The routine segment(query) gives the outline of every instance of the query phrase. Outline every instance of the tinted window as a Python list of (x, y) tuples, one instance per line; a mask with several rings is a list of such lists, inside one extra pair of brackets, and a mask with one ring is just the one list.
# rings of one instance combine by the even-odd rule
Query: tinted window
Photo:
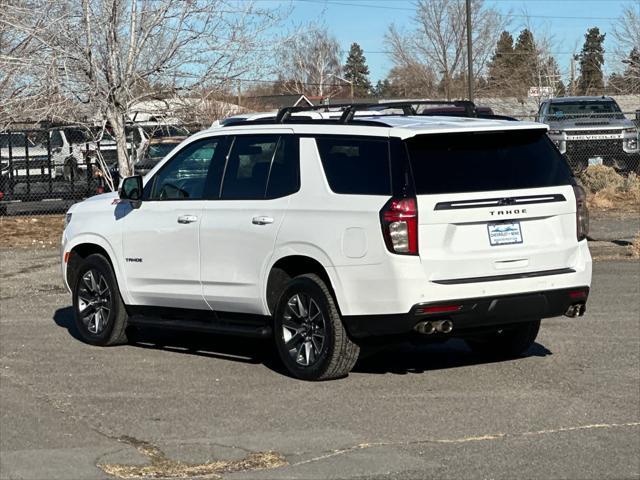
[(142, 142), (142, 138), (139, 129), (136, 127), (125, 127), (125, 132), (126, 138), (128, 142), (132, 142), (135, 144), (133, 145), (138, 145)]
[(229, 153), (224, 175), (221, 195), (221, 199), (264, 199), (270, 167), (279, 143), (279, 136), (273, 135), (248, 135), (235, 137)]
[(414, 179), (417, 194), (428, 194), (468, 192), (545, 187), (551, 186), (566, 185), (573, 183), (571, 171), (564, 160), (554, 147), (543, 130), (534, 131), (449, 134), (441, 135), (424, 135), (411, 138), (407, 142)]
[(388, 142), (384, 140), (349, 137), (317, 137), (317, 143), (325, 173), (331, 189), (334, 193), (351, 194), (384, 195), (390, 195), (391, 189), (388, 148)]
[(63, 146), (63, 142), (62, 137), (59, 131), (52, 131), (51, 133), (50, 140), (50, 144), (51, 148), (56, 148), (61, 147)]
[(266, 198), (275, 198), (287, 196), (298, 191), (300, 186), (299, 175), (299, 142), (298, 138), (290, 135), (281, 136), (269, 173)]
[(25, 144), (28, 143), (29, 148), (35, 145), (31, 141), (27, 142), (27, 137), (22, 133), (13, 133), (11, 134), (0, 134), (0, 147), (9, 147), (10, 145), (13, 147), (25, 147)]
[(89, 130), (78, 128), (65, 128), (64, 131), (67, 140), (70, 144), (81, 143), (85, 143), (96, 140), (95, 139)]
[(171, 158), (155, 176), (150, 183), (149, 199), (156, 200), (199, 199), (203, 198), (205, 184), (209, 168), (219, 141), (215, 138), (201, 140), (188, 145)]

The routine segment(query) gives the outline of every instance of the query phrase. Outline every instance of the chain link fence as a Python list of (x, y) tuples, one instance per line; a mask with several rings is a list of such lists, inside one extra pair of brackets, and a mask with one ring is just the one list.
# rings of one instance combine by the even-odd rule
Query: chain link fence
[[(107, 129), (99, 127), (75, 126), (64, 126), (44, 128), (37, 125), (20, 125), (22, 127), (0, 132), (0, 215), (13, 215), (43, 213), (62, 213), (72, 204), (87, 197), (113, 190), (118, 187), (117, 156), (116, 142)], [(137, 173), (145, 173), (168, 152), (190, 134), (200, 129), (197, 125), (187, 128), (183, 126), (150, 124), (146, 125), (131, 125), (126, 127), (127, 149)]]
[[(73, 202), (117, 188), (118, 180), (116, 142), (105, 128), (78, 126), (63, 126), (44, 128), (33, 125), (22, 125), (22, 127), (0, 133), (0, 215), (16, 215), (54, 213), (63, 213)], [(640, 173), (640, 110), (626, 113), (613, 119), (588, 117), (549, 123), (550, 127), (549, 135), (577, 175), (590, 165), (601, 164), (612, 167), (621, 174)], [(199, 125), (184, 126), (138, 125), (126, 126), (127, 150), (133, 159), (136, 173), (144, 174), (189, 134), (201, 129)], [(517, 120), (538, 121), (536, 115), (518, 116)]]
[(603, 165), (614, 168), (620, 175), (640, 174), (640, 110), (632, 112), (627, 112), (600, 114), (575, 114), (552, 118), (542, 119), (535, 115), (513, 117), (519, 120), (530, 121), (543, 121), (549, 125), (549, 136), (561, 152), (576, 175), (578, 175), (591, 165)]

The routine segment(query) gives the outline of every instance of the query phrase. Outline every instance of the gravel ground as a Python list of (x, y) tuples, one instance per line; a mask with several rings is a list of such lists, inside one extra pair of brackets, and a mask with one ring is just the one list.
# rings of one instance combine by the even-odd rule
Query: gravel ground
[(422, 478), (640, 478), (640, 262), (630, 261), (597, 261), (587, 316), (580, 319), (559, 318), (546, 320), (536, 343), (526, 358), (489, 364), (472, 355), (463, 343), (455, 340), (439, 346), (399, 346), (360, 361), (352, 375), (342, 380), (322, 383), (299, 382), (282, 374), (268, 344), (231, 338), (146, 331), (130, 345), (110, 348), (91, 347), (74, 338), (69, 296), (61, 285), (57, 251), (49, 248), (0, 249), (0, 478), (71, 479), (111, 478), (104, 471), (122, 475), (200, 474), (209, 478), (216, 472), (229, 479)]

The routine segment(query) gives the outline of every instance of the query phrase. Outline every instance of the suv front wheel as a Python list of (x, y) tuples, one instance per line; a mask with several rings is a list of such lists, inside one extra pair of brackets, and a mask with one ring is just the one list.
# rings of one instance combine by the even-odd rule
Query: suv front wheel
[(279, 356), (287, 370), (295, 377), (306, 380), (326, 380), (347, 376), (357, 361), (360, 349), (348, 336), (342, 322), (333, 296), (325, 283), (317, 274), (305, 274), (291, 279), (286, 285), (276, 306), (274, 317), (274, 337)]
[(92, 254), (82, 261), (79, 267), (73, 289), (73, 303), (76, 327), (83, 340), (89, 344), (103, 346), (123, 344), (127, 342), (126, 331), (128, 316), (121, 298), (114, 273), (108, 260), (99, 254)]

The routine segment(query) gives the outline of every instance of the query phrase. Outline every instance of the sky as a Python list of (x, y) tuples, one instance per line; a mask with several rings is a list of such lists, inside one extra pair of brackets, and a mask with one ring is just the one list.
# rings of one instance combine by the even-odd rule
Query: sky
[[(314, 20), (323, 22), (337, 39), (344, 51), (343, 63), (351, 42), (357, 42), (364, 50), (373, 83), (386, 77), (392, 65), (385, 51), (384, 36), (391, 22), (408, 32), (412, 29), (412, 17), (415, 9), (413, 0), (292, 0), (293, 9), (288, 22), (299, 25)], [(508, 30), (516, 37), (525, 24), (527, 14), (535, 37), (536, 31), (547, 33), (553, 40), (552, 50), (564, 75), (568, 76), (572, 51), (579, 52), (584, 42), (584, 35), (589, 27), (597, 26), (607, 34), (605, 41), (605, 51), (611, 51), (615, 45), (611, 32), (612, 25), (620, 16), (625, 5), (631, 5), (640, 12), (640, 0), (485, 0), (485, 5), (493, 8), (509, 18)], [(614, 71), (605, 53), (605, 73)]]

